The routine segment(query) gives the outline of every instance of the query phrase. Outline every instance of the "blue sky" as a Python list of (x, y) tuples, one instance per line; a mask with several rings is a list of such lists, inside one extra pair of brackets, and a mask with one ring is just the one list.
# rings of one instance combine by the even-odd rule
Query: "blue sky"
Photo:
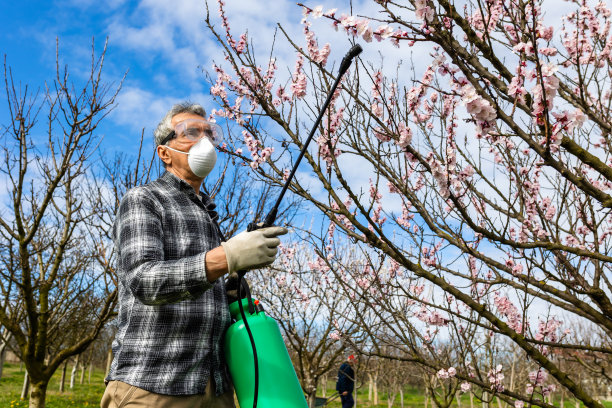
[[(67, 64), (73, 80), (81, 84), (88, 67), (93, 37), (97, 54), (101, 51), (107, 36), (109, 40), (104, 72), (107, 81), (118, 84), (124, 74), (128, 72), (116, 109), (100, 129), (104, 136), (103, 148), (112, 150), (136, 147), (142, 127), (149, 136), (157, 122), (172, 104), (183, 99), (188, 99), (202, 103), (209, 112), (214, 106), (202, 68), (210, 68), (212, 60), (222, 58), (204, 25), (205, 1), (183, 0), (179, 1), (151, 0), (130, 1), (120, 0), (101, 1), (83, 0), (64, 0), (42, 1), (26, 0), (21, 2), (5, 2), (0, 15), (2, 34), (0, 38), (0, 51), (11, 68), (16, 83), (29, 84), (31, 89), (43, 88), (45, 81), (52, 80), (55, 72), (55, 43), (58, 38), (61, 64)], [(228, 11), (237, 10), (235, 21), (249, 23), (243, 16), (250, 11), (256, 18), (264, 9), (261, 2), (252, 2), (249, 9), (239, 10), (237, 2), (228, 6)], [(0, 103), (2, 125), (6, 123), (6, 102), (3, 96)], [(300, 9), (294, 6), (293, 12), (299, 23)], [(212, 3), (212, 14), (216, 17), (216, 3)], [(266, 21), (263, 25), (272, 25), (274, 21)], [(285, 10), (289, 3), (278, 9)]]
[[(95, 37), (96, 54), (100, 52), (108, 36), (109, 42), (104, 71), (106, 81), (118, 84), (124, 73), (128, 72), (116, 109), (100, 130), (104, 135), (104, 148), (114, 150), (119, 146), (123, 148), (137, 146), (137, 139), (143, 126), (149, 136), (158, 120), (173, 102), (183, 99), (199, 100), (210, 110), (212, 104), (208, 96), (208, 86), (198, 65), (208, 62), (203, 58), (198, 62), (198, 51), (193, 43), (205, 37), (203, 25), (198, 23), (204, 14), (203, 2), (196, 2), (201, 13), (192, 19), (169, 16), (168, 23), (162, 23), (163, 9), (156, 8), (154, 2), (133, 2), (118, 0), (100, 2), (63, 0), (46, 2), (27, 0), (4, 5), (0, 18), (3, 34), (0, 38), (0, 52), (6, 55), (7, 64), (11, 66), (15, 81), (36, 88), (44, 86), (44, 81), (53, 79), (55, 67), (55, 42), (58, 37), (61, 63), (67, 65), (74, 81), (80, 84), (88, 67), (92, 41)], [(199, 27), (199, 32), (191, 36), (185, 35), (185, 31)], [(5, 123), (6, 117), (3, 112), (1, 122)], [(2, 100), (3, 111), (6, 103)]]

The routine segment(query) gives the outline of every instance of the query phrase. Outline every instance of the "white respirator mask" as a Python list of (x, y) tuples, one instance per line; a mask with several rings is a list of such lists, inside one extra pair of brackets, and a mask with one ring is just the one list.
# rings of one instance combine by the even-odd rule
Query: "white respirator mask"
[(212, 143), (208, 138), (204, 137), (190, 148), (189, 152), (185, 152), (177, 150), (168, 146), (164, 146), (178, 153), (187, 154), (188, 156), (188, 163), (191, 170), (198, 177), (204, 178), (211, 172), (215, 165), (217, 159), (216, 150)]

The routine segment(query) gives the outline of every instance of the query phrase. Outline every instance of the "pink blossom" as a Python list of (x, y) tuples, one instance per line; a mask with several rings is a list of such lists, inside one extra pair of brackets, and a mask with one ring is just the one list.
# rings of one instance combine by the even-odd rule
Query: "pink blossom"
[(341, 339), (341, 337), (338, 331), (334, 331), (329, 334), (329, 339), (336, 341)]
[(393, 33), (394, 32), (393, 28), (387, 25), (382, 25), (372, 32), (375, 39), (377, 39), (377, 41), (381, 41), (382, 39), (386, 39), (390, 37)]
[[(554, 74), (558, 68), (555, 64), (543, 64), (541, 72), (544, 86), (542, 89), (542, 84), (538, 81), (537, 85), (531, 91), (534, 98), (534, 105), (533, 116), (540, 117), (546, 108), (550, 110), (553, 106), (553, 100), (555, 97), (560, 83), (558, 78)], [(546, 106), (544, 106), (544, 98), (546, 98)], [(535, 71), (532, 75), (536, 75)]]
[(373, 31), (369, 26), (363, 33), (362, 38), (368, 43), (372, 41), (373, 35)]
[(485, 122), (492, 121), (496, 118), (497, 115), (495, 110), (488, 101), (480, 96), (472, 85), (468, 84), (463, 87), (461, 91), (463, 101), (468, 111), (476, 120)]
[(312, 17), (316, 19), (322, 17), (323, 15), (323, 7), (324, 6), (320, 5), (314, 8), (311, 13)]
[(238, 54), (239, 54), (243, 53), (246, 47), (247, 43), (247, 38), (246, 33), (244, 33), (240, 36), (240, 40), (236, 46), (235, 49), (237, 53)]
[(334, 8), (329, 10), (323, 14), (326, 17), (334, 17), (335, 13), (337, 10), (337, 8)]
[(555, 216), (556, 210), (555, 206), (549, 206), (545, 214), (545, 218), (549, 221), (551, 221), (554, 216)]
[(251, 154), (252, 161), (250, 164), (251, 168), (256, 169), (264, 162), (268, 160), (275, 148), (271, 147), (262, 148), (261, 142), (254, 138), (250, 133), (243, 129), (242, 133), (244, 141), (247, 147)]
[(447, 379), (449, 378), (449, 374), (446, 370), (442, 369), (440, 369), (437, 373), (437, 377), (441, 379)]
[(556, 390), (556, 386), (554, 384), (550, 384), (547, 386), (542, 387), (542, 394), (544, 397), (548, 397), (549, 396)]
[(430, 22), (433, 20), (434, 14), (434, 9), (428, 5), (428, 0), (416, 0), (415, 5), (415, 13), (417, 18)]
[(524, 97), (527, 93), (527, 91), (523, 85), (525, 80), (520, 76), (516, 75), (518, 76), (513, 77), (510, 84), (508, 88), (508, 94), (511, 96), (515, 96), (518, 100), (522, 102), (524, 101)]
[(369, 30), (371, 35), (372, 31), (369, 26), (370, 20), (366, 19), (360, 19), (356, 21), (355, 29), (356, 28), (357, 35), (362, 36)]
[[(503, 296), (499, 296), (497, 292), (495, 292), (494, 297), (494, 303), (499, 313), (506, 318), (508, 326), (512, 329), (518, 333), (522, 333), (522, 315), (518, 309), (507, 297)], [(514, 261), (509, 266), (507, 261), (506, 264), (510, 267), (514, 267)]]
[(546, 56), (553, 56), (557, 55), (558, 51), (557, 48), (551, 47), (546, 47), (548, 48), (543, 48), (539, 49), (539, 53)]
[(278, 287), (282, 287), (286, 286), (287, 282), (286, 276), (285, 275), (282, 275), (275, 277), (275, 279), (277, 283)]
[(531, 56), (534, 55), (535, 50), (533, 44), (530, 42), (524, 43), (526, 42), (519, 42), (518, 44), (513, 47), (513, 51), (519, 54), (524, 52), (527, 56)]
[(539, 370), (533, 371), (528, 374), (529, 380), (533, 386), (540, 386), (544, 384), (548, 377), (548, 373), (542, 369), (537, 369)]
[(436, 181), (439, 187), (439, 191), (440, 195), (444, 198), (448, 198), (450, 194), (449, 187), (449, 178), (447, 169), (443, 165), (439, 160), (435, 159), (435, 158), (431, 152), (427, 158), (427, 160), (430, 166), (432, 175)]
[(550, 26), (548, 27), (538, 27), (538, 36), (542, 39), (546, 41), (548, 41), (552, 40), (554, 32), (554, 27)]
[(412, 132), (410, 128), (403, 122), (400, 122), (398, 126), (399, 139), (398, 139), (397, 143), (402, 149), (406, 149), (410, 144), (412, 140)]
[(502, 365), (498, 365), (495, 369), (491, 369), (488, 373), (487, 376), (491, 385), (491, 389), (492, 389), (498, 392), (502, 392), (504, 390), (504, 386), (502, 382), (505, 377), (502, 371)]
[(460, 386), (461, 387), (461, 391), (464, 393), (468, 392), (471, 388), (471, 384), (467, 382), (462, 382)]
[(292, 77), (292, 82), (290, 86), (293, 96), (299, 99), (303, 98), (306, 94), (306, 89), (307, 83), (306, 76), (303, 71), (303, 58), (302, 54), (298, 54), (296, 61), (296, 67), (294, 73)]
[(554, 342), (558, 341), (557, 330), (561, 325), (561, 321), (553, 317), (545, 321), (540, 321), (538, 325), (538, 330), (535, 336), (535, 340), (541, 341), (545, 340), (547, 341)]
[(421, 306), (421, 308), (415, 315), (418, 319), (424, 322), (433, 326), (446, 326), (449, 320), (443, 317), (439, 312), (435, 311), (430, 312), (424, 307), (426, 306)]

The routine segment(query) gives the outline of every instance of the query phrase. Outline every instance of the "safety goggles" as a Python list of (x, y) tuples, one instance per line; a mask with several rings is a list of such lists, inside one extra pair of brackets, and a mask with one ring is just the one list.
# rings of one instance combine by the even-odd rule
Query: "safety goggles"
[(175, 137), (179, 138), (184, 137), (189, 140), (193, 141), (197, 141), (206, 136), (212, 143), (215, 147), (219, 144), (223, 138), (222, 128), (218, 124), (204, 120), (196, 119), (186, 119), (176, 124), (173, 131), (170, 132), (160, 143), (160, 145), (164, 145), (169, 141)]

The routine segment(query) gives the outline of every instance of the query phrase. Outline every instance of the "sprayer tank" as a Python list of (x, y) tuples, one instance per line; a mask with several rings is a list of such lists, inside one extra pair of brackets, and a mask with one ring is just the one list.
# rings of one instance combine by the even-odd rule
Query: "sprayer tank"
[[(247, 299), (243, 299), (243, 303), (247, 321), (255, 341), (259, 367), (259, 383), (257, 403), (257, 408), (307, 408), (308, 406), (276, 321), (261, 311), (250, 314), (247, 307)], [(238, 302), (234, 302), (229, 306), (231, 315), (237, 321), (228, 328), (225, 338), (225, 356), (234, 384), (240, 408), (253, 408), (253, 402), (255, 382), (253, 352), (248, 333), (240, 314)]]

